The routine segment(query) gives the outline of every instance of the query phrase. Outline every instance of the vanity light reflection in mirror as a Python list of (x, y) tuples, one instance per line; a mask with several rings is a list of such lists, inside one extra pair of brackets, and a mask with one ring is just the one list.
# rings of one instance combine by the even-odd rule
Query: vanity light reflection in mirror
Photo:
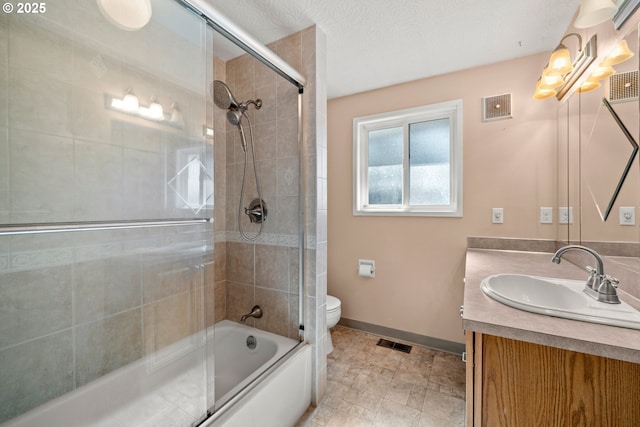
[(165, 113), (164, 109), (155, 96), (151, 96), (149, 106), (140, 105), (139, 100), (130, 87), (125, 92), (125, 94), (122, 99), (106, 94), (105, 97), (105, 107), (112, 110), (153, 121), (177, 128), (182, 129), (184, 125), (184, 119), (177, 103), (172, 103), (170, 109), (170, 114)]
[[(583, 93), (599, 88), (601, 80), (605, 82), (605, 95), (602, 99), (602, 104), (594, 118), (592, 130), (585, 149), (585, 163), (587, 171), (593, 168), (604, 169), (602, 158), (608, 158), (607, 166), (611, 171), (595, 174), (588, 171), (585, 180), (594, 203), (602, 221), (607, 221), (638, 152), (638, 138), (629, 131), (638, 127), (637, 112), (637, 70), (616, 74), (615, 66), (622, 70), (635, 68), (635, 64), (624, 64), (635, 55), (629, 47), (626, 39), (622, 39), (617, 45), (581, 85), (577, 92)], [(625, 138), (630, 145), (630, 151), (614, 141)], [(611, 103), (616, 103), (619, 112)], [(616, 170), (621, 172), (616, 179)], [(623, 105), (629, 102), (634, 104)]]

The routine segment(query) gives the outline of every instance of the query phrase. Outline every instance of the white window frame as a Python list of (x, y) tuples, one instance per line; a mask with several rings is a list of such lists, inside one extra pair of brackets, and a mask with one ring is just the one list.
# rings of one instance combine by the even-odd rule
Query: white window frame
[[(462, 135), (463, 123), (462, 99), (450, 101), (391, 112), (353, 118), (353, 215), (405, 216), (462, 217), (463, 213), (463, 139)], [(446, 205), (409, 205), (409, 140), (408, 131), (410, 123), (449, 118), (450, 129), (450, 203)], [(401, 126), (403, 130), (403, 203), (396, 205), (377, 205), (373, 206), (368, 204), (368, 135), (369, 131)]]

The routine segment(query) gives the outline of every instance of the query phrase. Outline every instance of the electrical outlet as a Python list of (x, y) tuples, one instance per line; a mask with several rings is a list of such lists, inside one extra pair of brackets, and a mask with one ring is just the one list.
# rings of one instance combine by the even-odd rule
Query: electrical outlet
[(635, 225), (635, 207), (620, 207), (619, 212), (619, 221), (620, 225)]
[(540, 224), (552, 224), (553, 222), (553, 208), (551, 207), (541, 207), (540, 210)]
[(504, 222), (503, 209), (504, 208), (492, 208), (492, 223), (495, 224), (501, 224)]
[(559, 216), (558, 220), (559, 224), (573, 224), (573, 207), (560, 207), (559, 210)]

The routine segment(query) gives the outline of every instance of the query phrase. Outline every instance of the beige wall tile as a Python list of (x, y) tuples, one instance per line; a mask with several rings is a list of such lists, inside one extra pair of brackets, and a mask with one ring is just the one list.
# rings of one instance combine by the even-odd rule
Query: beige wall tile
[[(3, 274), (0, 283), (0, 348), (59, 331), (70, 327), (72, 319), (72, 270), (70, 265), (63, 265), (19, 271)], [(14, 254), (11, 261), (14, 266), (21, 256), (25, 258), (22, 262), (38, 262), (32, 257), (47, 256), (55, 256), (53, 251), (36, 253)]]
[(254, 248), (252, 244), (245, 243), (227, 242), (227, 277), (229, 281), (247, 284), (254, 284)]
[[(227, 281), (227, 301), (226, 306), (227, 314), (227, 318), (236, 322), (240, 322), (242, 316), (250, 312), (252, 308), (255, 304), (254, 289), (253, 285), (248, 285)], [(245, 323), (251, 326), (255, 326), (255, 319), (249, 318)]]
[(76, 324), (97, 320), (110, 315), (140, 306), (142, 304), (141, 297), (141, 277), (139, 264), (137, 259), (130, 260), (127, 256), (122, 258), (106, 258), (79, 263), (74, 267), (75, 317)]
[(72, 334), (71, 329), (63, 332), (55, 334), (6, 349), (0, 351), (0, 385), (0, 423), (12, 418), (47, 401), (57, 397), (72, 390), (74, 386)]
[(289, 265), (288, 248), (279, 246), (265, 245), (255, 245), (255, 251), (256, 259), (255, 263), (256, 273), (255, 280), (256, 286), (289, 292), (289, 273), (288, 269)]
[(193, 260), (183, 260), (167, 257), (152, 255), (147, 255), (143, 267), (143, 302), (146, 304), (166, 297), (183, 293), (189, 290), (196, 278), (196, 272), (193, 266)]
[(201, 306), (205, 303), (192, 292), (186, 292), (165, 298), (144, 306), (143, 314), (144, 334), (144, 348), (145, 354), (151, 354), (180, 340), (189, 336), (197, 330), (196, 325), (196, 316), (198, 312), (202, 312)]
[(263, 311), (263, 317), (256, 320), (256, 327), (279, 335), (288, 336), (290, 330), (289, 313), (289, 297), (287, 293), (264, 288), (256, 287), (255, 292), (257, 302), (261, 307)]
[(11, 130), (9, 136), (12, 222), (33, 223), (42, 222), (43, 215), (50, 221), (69, 221), (72, 216), (74, 201), (73, 188), (74, 184), (73, 143), (71, 139), (27, 131)]
[(76, 379), (77, 385), (82, 385), (87, 383), (141, 358), (143, 354), (142, 319), (141, 309), (134, 309), (102, 320), (78, 326), (75, 331), (76, 365)]

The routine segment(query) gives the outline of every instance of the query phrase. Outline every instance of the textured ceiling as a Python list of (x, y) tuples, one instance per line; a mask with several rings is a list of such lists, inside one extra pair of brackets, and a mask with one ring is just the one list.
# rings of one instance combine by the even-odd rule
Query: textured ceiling
[(205, 0), (254, 37), (266, 44), (314, 24), (323, 29), (327, 39), (327, 84), (329, 99), (399, 83), (552, 50), (562, 37), (579, 5), (579, 0)]

